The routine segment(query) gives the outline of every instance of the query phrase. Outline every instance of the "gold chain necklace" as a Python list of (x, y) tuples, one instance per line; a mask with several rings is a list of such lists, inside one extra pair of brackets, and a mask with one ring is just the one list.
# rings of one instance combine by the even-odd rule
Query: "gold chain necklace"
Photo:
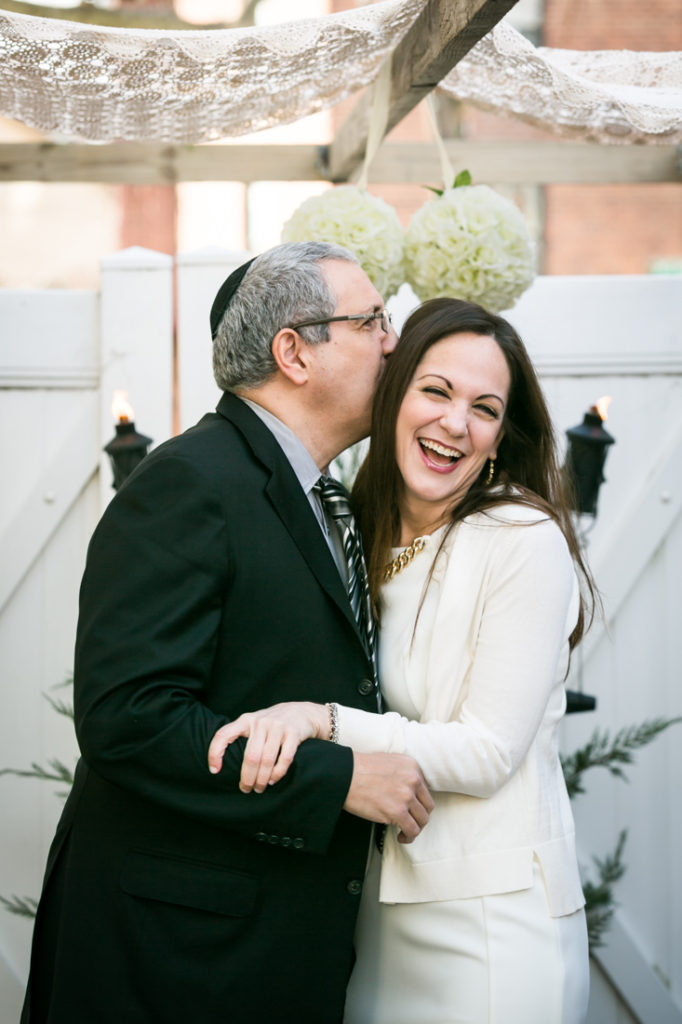
[(396, 575), (409, 565), (417, 554), (422, 551), (426, 544), (427, 537), (423, 536), (414, 539), (411, 544), (398, 554), (391, 562), (386, 565), (383, 578), (384, 582), (388, 582)]

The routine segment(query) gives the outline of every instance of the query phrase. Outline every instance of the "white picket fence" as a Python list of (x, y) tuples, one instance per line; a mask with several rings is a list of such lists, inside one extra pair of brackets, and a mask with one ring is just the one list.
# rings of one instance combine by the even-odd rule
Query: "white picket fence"
[[(115, 433), (110, 407), (113, 389), (128, 389), (138, 429), (157, 443), (196, 421), (219, 397), (212, 379), (208, 310), (219, 283), (245, 256), (220, 250), (169, 257), (143, 250), (128, 250), (103, 261), (101, 291), (0, 292), (0, 655), (1, 663), (0, 766), (21, 768), (56, 757), (70, 764), (76, 756), (71, 722), (53, 711), (42, 694), (68, 698), (68, 690), (52, 689), (70, 676), (79, 584), (89, 535), (111, 494), (111, 470), (101, 448)], [(608, 428), (618, 441), (609, 452), (596, 525), (589, 535), (589, 555), (605, 598), (606, 625), (597, 625), (574, 664), (571, 686), (597, 696), (598, 711), (569, 717), (563, 731), (566, 752), (583, 743), (595, 727), (614, 730), (655, 717), (681, 714), (680, 669), (682, 665), (681, 594), (682, 406), (681, 279), (672, 277), (539, 278), (509, 315), (524, 337), (538, 366), (559, 433), (580, 422), (586, 409), (604, 393), (614, 396)], [(587, 775), (587, 793), (575, 801), (581, 856), (589, 872), (591, 857), (609, 854), (622, 827), (630, 830), (624, 857), (628, 870), (617, 888), (618, 906), (606, 947), (594, 956), (590, 1024), (682, 1024), (682, 817), (679, 813), (679, 781), (682, 777), (682, 726), (677, 726), (638, 753), (625, 783), (598, 769)], [(0, 895), (37, 894), (48, 846), (61, 805), (51, 783), (0, 776), (3, 839), (0, 849)], [(31, 923), (0, 910), (0, 1020), (16, 1020), (26, 976)], [(405, 288), (391, 303), (399, 324), (416, 300)]]

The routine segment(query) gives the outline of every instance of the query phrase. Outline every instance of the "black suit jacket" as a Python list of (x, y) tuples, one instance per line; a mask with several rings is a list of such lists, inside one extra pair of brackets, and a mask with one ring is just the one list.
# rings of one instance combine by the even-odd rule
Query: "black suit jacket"
[(317, 740), (303, 744), (286, 779), (263, 794), (241, 794), (238, 786), (243, 740), (228, 749), (221, 774), (210, 776), (206, 759), (208, 743), (218, 726), (238, 714), (284, 700), (336, 701), (376, 711), (371, 672), (339, 574), (305, 495), (273, 435), (243, 402), (224, 394), (216, 413), (151, 453), (117, 493), (92, 537), (81, 592), (75, 666), (75, 721), (82, 759), (51, 850), (35, 932), (31, 975), (23, 1020), (35, 1024), (215, 1024), (268, 1021), (331, 1022), (341, 1018), (345, 987), (352, 962), (352, 938), (368, 844), (369, 824), (342, 811), (352, 773), (351, 749)]

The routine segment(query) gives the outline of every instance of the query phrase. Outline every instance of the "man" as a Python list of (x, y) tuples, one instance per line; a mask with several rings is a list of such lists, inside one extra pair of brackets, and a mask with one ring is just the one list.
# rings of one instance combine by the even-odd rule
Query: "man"
[(413, 839), (425, 824), (432, 804), (415, 761), (398, 755), (354, 756), (349, 748), (313, 740), (302, 746), (287, 779), (260, 795), (239, 792), (242, 744), (231, 746), (219, 776), (208, 772), (207, 749), (217, 728), (240, 713), (283, 700), (337, 701), (368, 709), (378, 706), (370, 650), (348, 602), (343, 555), (313, 486), (334, 456), (368, 432), (373, 391), (396, 340), (378, 294), (349, 252), (326, 244), (300, 243), (276, 247), (229, 276), (211, 310), (215, 376), (225, 392), (214, 415), (153, 451), (119, 490), (92, 537), (81, 593), (75, 667), (75, 718), (82, 759), (51, 850), (35, 931), (31, 976), (22, 1020), (27, 1024), (202, 1024), (340, 1021), (352, 956), (352, 939), (372, 821), (392, 823)]

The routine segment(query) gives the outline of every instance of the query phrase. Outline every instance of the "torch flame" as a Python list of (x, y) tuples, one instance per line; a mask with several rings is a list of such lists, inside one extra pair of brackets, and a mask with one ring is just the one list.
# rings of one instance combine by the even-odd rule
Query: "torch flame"
[(127, 399), (128, 392), (124, 390), (115, 390), (112, 403), (112, 414), (115, 420), (122, 423), (134, 421), (134, 413), (132, 407)]
[(607, 414), (609, 406), (612, 400), (611, 396), (602, 396), (595, 404), (594, 408), (600, 417), (602, 421), (606, 421), (608, 417)]

